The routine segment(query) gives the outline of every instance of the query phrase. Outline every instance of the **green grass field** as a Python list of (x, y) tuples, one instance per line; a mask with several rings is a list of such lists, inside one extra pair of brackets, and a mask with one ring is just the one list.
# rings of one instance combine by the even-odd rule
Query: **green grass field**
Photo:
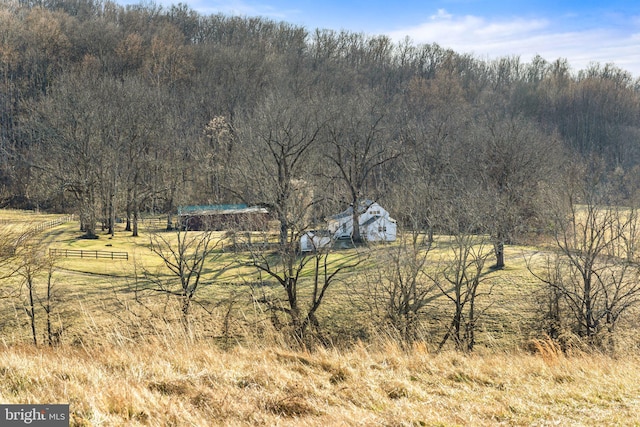
[[(179, 317), (175, 299), (155, 290), (148, 279), (149, 275), (168, 283), (176, 283), (176, 278), (169, 275), (160, 258), (150, 250), (150, 233), (161, 233), (164, 239), (175, 239), (175, 232), (163, 232), (163, 221), (154, 220), (141, 223), (139, 237), (134, 237), (119, 224), (113, 237), (104, 233), (94, 240), (82, 239), (77, 220), (41, 231), (36, 240), (41, 249), (127, 252), (128, 260), (57, 257), (54, 278), (58, 327), (64, 328), (63, 340), (92, 340), (96, 330), (108, 331), (115, 322), (133, 330), (143, 322), (145, 328), (153, 328), (154, 319), (170, 322)], [(223, 327), (219, 323), (224, 319), (225, 334), (230, 334), (240, 340), (256, 332), (263, 333), (268, 326), (268, 314), (254, 299), (265, 292), (283, 296), (277, 281), (251, 267), (249, 254), (216, 250), (205, 266), (192, 317), (202, 320), (201, 333), (206, 336), (219, 336)], [(522, 345), (532, 338), (532, 327), (538, 308), (535, 296), (538, 286), (526, 268), (525, 259), (539, 250), (531, 246), (508, 246), (507, 251), (507, 268), (499, 271), (486, 271), (481, 290), (482, 294), (478, 299), (478, 312), (482, 312), (479, 325), (478, 343), (481, 347), (506, 349)], [(385, 261), (387, 253), (394, 249), (394, 245), (387, 244), (363, 248), (339, 250), (330, 255), (329, 266), (335, 266), (357, 257), (364, 257), (356, 270), (344, 271), (333, 284), (319, 313), (321, 324), (335, 343), (352, 343), (360, 339), (368, 339), (381, 332), (371, 319), (371, 313), (360, 292), (368, 280), (376, 280), (372, 275)], [(425, 311), (421, 337), (432, 347), (441, 338), (450, 318), (450, 308), (445, 298), (435, 292)], [(28, 340), (30, 335), (26, 316), (20, 314), (23, 298), (9, 298), (0, 313), (5, 339), (17, 342)], [(51, 220), (53, 216), (8, 211), (0, 213), (0, 223), (13, 227), (30, 227)], [(438, 268), (437, 260), (447, 257), (449, 238), (438, 236), (430, 255), (433, 268)], [(303, 272), (300, 292), (302, 303), (310, 291), (311, 262)], [(15, 296), (15, 290), (20, 288), (19, 278), (6, 280), (4, 292)], [(230, 242), (221, 231), (213, 237), (220, 241), (218, 249), (229, 246)], [(37, 291), (42, 296), (46, 278), (40, 277), (36, 284)]]

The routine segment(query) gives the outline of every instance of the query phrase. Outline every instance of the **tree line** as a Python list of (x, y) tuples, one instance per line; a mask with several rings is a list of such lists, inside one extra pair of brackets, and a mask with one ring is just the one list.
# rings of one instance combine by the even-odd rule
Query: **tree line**
[[(532, 233), (555, 235), (561, 252), (568, 256), (571, 266), (556, 264), (540, 275), (558, 302), (564, 296), (587, 336), (599, 327), (585, 296), (594, 289), (586, 278), (594, 263), (578, 268), (571, 255), (586, 242), (569, 244), (567, 224), (579, 221), (571, 205), (635, 207), (640, 159), (640, 80), (612, 64), (594, 64), (583, 70), (573, 70), (565, 59), (507, 57), (486, 61), (433, 44), (416, 45), (408, 39), (397, 43), (384, 36), (301, 27), (269, 19), (199, 14), (181, 3), (167, 8), (151, 3), (123, 7), (109, 0), (23, 0), (4, 2), (0, 7), (0, 198), (1, 206), (78, 213), (86, 237), (95, 238), (100, 230), (113, 234), (116, 218), (125, 217), (127, 229), (137, 236), (139, 215), (146, 212), (165, 213), (169, 221), (179, 205), (242, 203), (267, 207), (278, 222), (279, 239), (290, 274), (276, 277), (289, 292), (294, 285), (297, 237), (327, 216), (369, 198), (380, 202), (397, 218), (403, 230), (430, 241), (435, 232), (456, 236), (458, 267), (477, 268), (472, 276), (454, 270), (430, 281), (455, 301), (460, 309), (479, 283), (486, 255), (470, 253), (466, 235), (488, 235), (495, 269), (505, 266), (505, 247)], [(413, 280), (422, 274), (417, 237), (393, 263)], [(394, 316), (404, 329), (410, 326), (412, 313), (405, 303)], [(598, 317), (615, 324), (616, 312), (609, 306)], [(583, 298), (570, 290), (581, 270)], [(548, 312), (552, 333), (560, 315), (559, 309)], [(459, 343), (462, 311), (452, 321)], [(601, 226), (602, 215), (594, 213), (590, 231)], [(294, 320), (298, 326), (316, 322), (313, 316)], [(563, 268), (571, 271), (562, 284), (557, 274)], [(271, 271), (257, 255), (255, 268)], [(414, 270), (402, 268), (408, 257), (414, 260)], [(627, 224), (616, 239), (629, 239)], [(357, 226), (352, 240), (362, 240)]]

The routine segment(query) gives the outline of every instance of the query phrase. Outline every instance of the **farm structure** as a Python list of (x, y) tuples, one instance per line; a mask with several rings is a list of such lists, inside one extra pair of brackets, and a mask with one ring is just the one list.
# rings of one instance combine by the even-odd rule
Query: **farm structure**
[(328, 247), (332, 244), (332, 237), (331, 233), (327, 230), (311, 230), (306, 232), (301, 236), (300, 241), (300, 248), (302, 252), (315, 252), (323, 248)]
[[(389, 213), (376, 202), (369, 200), (364, 200), (357, 206), (360, 229), (360, 234), (365, 241), (374, 242), (389, 241), (387, 242), (396, 241), (397, 227), (396, 220), (390, 217)], [(349, 239), (353, 234), (353, 207), (349, 207), (345, 211), (333, 216), (328, 219), (328, 229), (335, 239)]]
[(178, 208), (178, 221), (181, 229), (195, 231), (199, 230), (220, 231), (262, 231), (267, 229), (270, 216), (267, 209), (259, 206), (249, 206), (241, 204), (234, 205), (187, 206)]

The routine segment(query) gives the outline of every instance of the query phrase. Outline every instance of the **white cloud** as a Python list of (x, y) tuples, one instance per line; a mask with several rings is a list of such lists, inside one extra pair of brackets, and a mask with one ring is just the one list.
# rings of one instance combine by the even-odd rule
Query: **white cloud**
[(435, 43), (462, 53), (469, 53), (484, 59), (493, 59), (504, 56), (519, 56), (526, 62), (538, 54), (550, 61), (560, 58), (566, 58), (574, 70), (584, 69), (592, 62), (608, 63), (613, 62), (618, 66), (629, 71), (636, 77), (640, 77), (640, 32), (626, 33), (617, 28), (596, 28), (577, 31), (570, 31), (557, 28), (548, 20), (519, 18), (497, 20), (471, 15), (455, 16), (442, 9), (420, 25), (386, 33), (395, 40), (401, 40), (408, 36), (416, 43)]
[(415, 27), (395, 31), (388, 33), (393, 39), (402, 39), (407, 35), (418, 43), (426, 43), (435, 42), (458, 50), (469, 51), (485, 51), (487, 46), (505, 43), (544, 28), (548, 26), (547, 21), (516, 19), (509, 21), (496, 21), (492, 22), (480, 17), (469, 15), (455, 17), (443, 10), (439, 10), (437, 14), (430, 17), (429, 21)]
[(443, 19), (449, 19), (453, 18), (453, 15), (449, 14), (445, 9), (438, 9), (437, 13), (436, 15), (432, 15), (431, 18), (432, 20)]

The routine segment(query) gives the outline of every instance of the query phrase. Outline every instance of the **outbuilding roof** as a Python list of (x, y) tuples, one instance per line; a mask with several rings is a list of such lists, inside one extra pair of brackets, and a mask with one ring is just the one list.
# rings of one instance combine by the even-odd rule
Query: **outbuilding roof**
[[(358, 213), (362, 214), (373, 204), (376, 202), (371, 200), (367, 199), (359, 202)], [(339, 219), (348, 217), (352, 216), (353, 212), (353, 207), (351, 206), (344, 211), (335, 215), (331, 216), (330, 219)]]
[(250, 207), (245, 204), (229, 204), (225, 205), (212, 205), (190, 206), (178, 207), (178, 216), (197, 215), (225, 215), (232, 214), (255, 213), (269, 213), (266, 208), (258, 206), (252, 206)]

